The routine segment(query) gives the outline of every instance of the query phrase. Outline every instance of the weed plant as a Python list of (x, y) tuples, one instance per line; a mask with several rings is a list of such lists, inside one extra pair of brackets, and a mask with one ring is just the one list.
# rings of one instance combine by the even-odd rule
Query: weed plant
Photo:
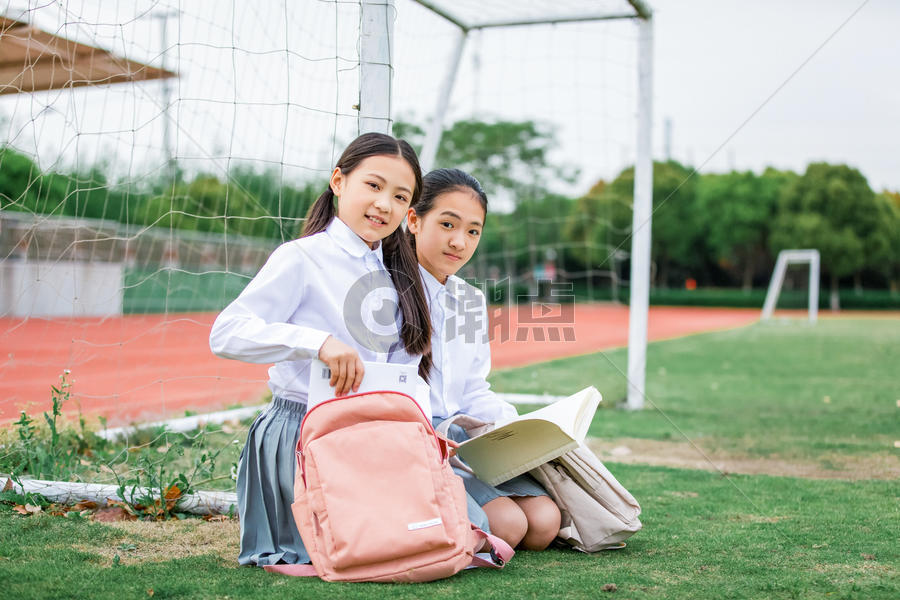
[[(161, 519), (183, 516), (177, 507), (184, 496), (200, 489), (232, 489), (241, 431), (235, 432), (225, 427), (210, 425), (189, 433), (173, 433), (162, 427), (137, 431), (124, 441), (109, 441), (87, 426), (85, 418), (79, 413), (76, 426), (62, 420), (62, 406), (71, 400), (71, 385), (68, 370), (60, 376), (60, 385), (51, 387), (52, 408), (43, 414), (43, 422), (23, 412), (11, 428), (0, 433), (0, 471), (19, 483), (24, 478), (71, 482), (111, 483), (116, 485), (122, 508), (138, 518)], [(42, 500), (35, 494), (23, 500), (35, 505), (41, 505)]]

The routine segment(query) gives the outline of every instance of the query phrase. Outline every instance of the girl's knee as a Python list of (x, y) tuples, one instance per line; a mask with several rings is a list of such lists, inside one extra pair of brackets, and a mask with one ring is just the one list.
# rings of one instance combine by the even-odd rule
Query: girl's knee
[(536, 496), (538, 497), (518, 498), (516, 503), (523, 512), (527, 520), (527, 531), (522, 540), (522, 547), (527, 550), (543, 550), (553, 541), (558, 534), (561, 520), (561, 514), (558, 507), (552, 499), (546, 496)]
[(528, 520), (522, 509), (511, 499), (507, 497), (499, 497), (487, 503), (482, 507), (488, 518), (491, 533), (504, 540), (512, 547), (516, 547), (525, 536), (528, 529)]

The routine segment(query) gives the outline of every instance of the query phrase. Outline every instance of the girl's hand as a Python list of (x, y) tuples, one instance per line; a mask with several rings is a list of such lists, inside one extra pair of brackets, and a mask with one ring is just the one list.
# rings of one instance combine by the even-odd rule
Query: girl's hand
[(364, 366), (356, 350), (330, 335), (319, 349), (318, 358), (330, 368), (331, 372), (330, 386), (335, 387), (336, 396), (343, 396), (359, 390), (364, 374)]

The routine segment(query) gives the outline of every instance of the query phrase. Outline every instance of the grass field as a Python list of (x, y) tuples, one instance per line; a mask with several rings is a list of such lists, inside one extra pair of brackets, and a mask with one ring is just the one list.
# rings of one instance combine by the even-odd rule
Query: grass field
[[(683, 441), (686, 436), (706, 449), (790, 459), (830, 460), (845, 455), (897, 457), (894, 441), (900, 439), (900, 387), (896, 374), (900, 359), (900, 320), (865, 320), (836, 319), (820, 321), (814, 328), (801, 323), (761, 323), (741, 329), (697, 335), (649, 344), (647, 359), (647, 410), (635, 413), (613, 410), (599, 411), (589, 433), (600, 438), (631, 438)], [(592, 384), (604, 395), (603, 408), (613, 409), (624, 400), (626, 389), (626, 350), (618, 350), (497, 372), (490, 378), (495, 389), (507, 392), (567, 394)]]
[[(590, 432), (609, 447), (627, 445), (633, 450), (628, 456), (605, 458), (609, 467), (642, 504), (644, 527), (623, 550), (591, 556), (558, 550), (519, 554), (503, 572), (469, 572), (425, 586), (341, 585), (273, 576), (257, 570), (235, 568), (237, 524), (198, 521), (101, 523), (43, 515), (20, 517), (7, 505), (0, 505), (0, 575), (5, 595), (18, 598), (178, 598), (183, 597), (230, 598), (495, 598), (853, 598), (900, 598), (900, 486), (896, 473), (900, 435), (900, 391), (895, 374), (900, 344), (900, 320), (824, 320), (816, 326), (775, 323), (651, 344), (648, 356), (648, 410), (633, 414), (613, 408), (624, 395), (624, 350), (497, 372), (491, 380), (500, 391), (568, 393), (590, 384), (602, 390), (608, 409), (599, 411)], [(677, 457), (687, 447), (703, 470), (621, 463)], [(728, 465), (762, 464), (756, 472), (791, 473), (792, 465), (811, 465), (810, 478), (763, 475), (736, 475)], [(608, 582), (618, 586), (615, 592), (601, 591)]]

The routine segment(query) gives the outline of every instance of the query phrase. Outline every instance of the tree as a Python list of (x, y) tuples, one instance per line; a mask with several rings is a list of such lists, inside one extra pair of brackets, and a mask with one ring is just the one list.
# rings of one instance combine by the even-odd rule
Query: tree
[[(678, 279), (674, 273), (692, 274), (704, 267), (705, 245), (695, 206), (695, 179), (690, 169), (675, 161), (654, 162), (653, 190), (652, 239), (651, 256), (657, 267), (655, 280), (657, 285), (666, 286)], [(608, 248), (607, 254), (614, 248), (628, 246), (631, 233), (634, 180), (634, 167), (629, 167), (622, 171), (612, 182), (605, 186), (597, 199), (585, 199), (577, 205), (585, 208), (595, 221), (595, 225), (586, 224), (579, 236), (583, 240), (588, 230), (593, 230), (594, 245)], [(568, 231), (575, 235), (582, 226), (576, 226), (573, 222), (581, 217), (579, 212), (574, 212)]]
[[(530, 274), (539, 259), (538, 250), (543, 244), (558, 244), (561, 230), (571, 207), (568, 200), (552, 192), (553, 185), (561, 181), (571, 182), (577, 173), (573, 170), (553, 163), (549, 155), (556, 144), (554, 131), (548, 126), (531, 121), (485, 121), (470, 119), (455, 122), (443, 132), (435, 160), (435, 167), (458, 168), (467, 171), (477, 178), (491, 198), (489, 225), (485, 230), (476, 262), (482, 261), (485, 256), (503, 256), (503, 271), (512, 276), (526, 268)], [(399, 120), (394, 123), (393, 134), (408, 141), (419, 151), (424, 140), (424, 130), (418, 125)], [(551, 219), (552, 236), (546, 219)]]
[(877, 216), (876, 230), (866, 240), (867, 266), (885, 277), (892, 292), (897, 293), (900, 276), (900, 193), (885, 191), (875, 197)]
[(879, 219), (875, 197), (865, 178), (857, 169), (844, 165), (833, 165), (825, 163), (811, 163), (803, 175), (786, 186), (779, 200), (778, 212), (769, 244), (774, 252), (789, 248), (816, 248), (822, 256), (822, 269), (830, 277), (831, 305), (833, 309), (839, 308), (839, 278), (859, 273), (866, 264), (866, 253), (874, 251), (866, 239), (877, 231)]
[[(485, 121), (470, 119), (455, 122), (443, 132), (435, 160), (435, 168), (459, 168), (475, 176), (490, 195), (505, 190), (515, 196), (526, 195), (528, 189), (549, 189), (555, 181), (572, 181), (576, 173), (572, 170), (553, 164), (548, 155), (556, 145), (555, 133), (549, 126), (530, 121)], [(419, 151), (424, 140), (424, 132), (421, 127), (404, 121), (396, 121), (393, 127), (393, 135), (407, 140)]]
[(754, 275), (761, 266), (771, 264), (768, 244), (769, 226), (776, 212), (778, 197), (782, 187), (796, 175), (790, 172), (783, 172), (769, 168), (760, 176), (750, 171), (721, 174), (708, 174), (698, 177), (696, 211), (697, 217), (702, 223), (703, 235), (712, 257), (723, 268), (737, 272), (743, 289), (748, 292), (752, 287)]

